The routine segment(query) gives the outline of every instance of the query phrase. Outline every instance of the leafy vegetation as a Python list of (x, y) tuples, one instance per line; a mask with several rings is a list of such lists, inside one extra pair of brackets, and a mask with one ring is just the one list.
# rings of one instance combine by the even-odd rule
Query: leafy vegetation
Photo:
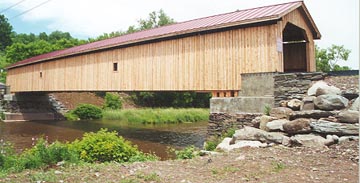
[(149, 109), (137, 109), (115, 110), (107, 110), (103, 111), (103, 119), (116, 120), (127, 121), (133, 123), (175, 123), (188, 122), (207, 121), (209, 117), (209, 113), (208, 109), (191, 108), (181, 109), (168, 108), (164, 109), (160, 108), (154, 109), (147, 108)]
[(272, 108), (270, 105), (265, 105), (264, 108), (264, 114), (268, 116), (270, 116), (270, 112)]
[(129, 28), (125, 31), (117, 31), (109, 33), (105, 33), (101, 35), (96, 38), (89, 38), (89, 42), (92, 42), (107, 39), (114, 37), (120, 36), (126, 34), (128, 34), (144, 30), (162, 26), (175, 23), (175, 21), (167, 15), (166, 14), (161, 8), (158, 12), (154, 11), (150, 13), (149, 14), (147, 19), (142, 19), (138, 20), (138, 25), (134, 25), (127, 27)]
[(120, 136), (117, 135), (117, 132), (113, 131), (114, 132), (108, 132), (107, 129), (102, 129), (96, 133), (92, 132), (84, 134), (82, 139), (74, 141), (70, 146), (80, 155), (80, 159), (86, 162), (91, 162), (89, 163), (98, 162), (107, 162), (114, 161), (122, 163), (123, 162), (143, 161), (151, 159), (152, 160), (156, 159), (156, 157), (152, 155), (148, 155), (144, 154), (137, 149), (137, 147), (132, 145), (131, 142), (126, 140)]
[(209, 107), (209, 103), (211, 96), (211, 94), (207, 93), (185, 92), (136, 92), (132, 94), (132, 98), (137, 105), (139, 105), (147, 107), (168, 107), (183, 108), (188, 107), (201, 108), (205, 108)]
[(105, 98), (104, 109), (109, 109), (114, 110), (123, 108), (122, 107), (122, 102), (119, 96), (111, 93), (106, 93)]
[(12, 44), (11, 35), (10, 37), (13, 28), (12, 27), (8, 21), (8, 20), (5, 16), (0, 14), (0, 51), (2, 51), (8, 46)]
[(340, 61), (347, 61), (351, 51), (347, 49), (342, 45), (340, 46), (336, 45), (332, 45), (332, 46), (326, 49), (319, 48), (318, 46), (315, 47), (316, 65), (317, 71), (329, 72), (330, 71), (350, 70), (351, 68), (347, 66), (339, 66), (337, 63)]
[(53, 165), (60, 161), (64, 161), (72, 163), (78, 163), (78, 155), (73, 151), (65, 144), (59, 142), (55, 142), (49, 145), (44, 139), (40, 138), (37, 142), (34, 147), (25, 151), (19, 155), (15, 154), (14, 150), (12, 149), (11, 145), (4, 146), (4, 145), (0, 146), (1, 153), (0, 154), (0, 171), (11, 172), (18, 172), (22, 171), (26, 169), (31, 169), (45, 167)]
[(147, 161), (158, 160), (158, 157), (152, 154), (147, 154), (140, 151), (128, 141), (124, 139), (115, 132), (110, 132), (106, 129), (102, 129), (97, 132), (85, 133), (81, 140), (76, 140), (71, 143), (67, 143), (55, 142), (50, 144), (44, 139), (40, 138), (32, 148), (26, 150), (20, 154), (16, 154), (11, 145), (1, 140), (0, 145), (0, 175), (13, 172), (20, 172), (26, 169), (33, 169), (51, 167), (59, 162), (63, 162), (67, 164), (77, 164), (85, 162), (95, 163), (93, 162), (124, 162)]
[(103, 117), (102, 111), (101, 108), (98, 107), (94, 105), (90, 104), (81, 104), (75, 108), (72, 113), (77, 116), (81, 119), (99, 119)]
[(169, 149), (169, 152), (174, 152), (176, 157), (176, 159), (191, 159), (195, 157), (200, 155), (200, 154), (199, 150), (192, 145), (193, 146), (189, 146), (181, 150), (177, 150), (172, 148)]

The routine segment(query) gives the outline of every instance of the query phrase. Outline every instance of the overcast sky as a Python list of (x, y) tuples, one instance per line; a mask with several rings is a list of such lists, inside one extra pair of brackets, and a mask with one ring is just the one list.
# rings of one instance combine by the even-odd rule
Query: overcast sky
[[(15, 31), (19, 33), (34, 33), (45, 32), (49, 33), (53, 31), (58, 30), (71, 33), (75, 37), (85, 39), (89, 37), (95, 37), (103, 33), (121, 30), (126, 30), (128, 26), (137, 24), (137, 20), (146, 18), (150, 12), (163, 9), (167, 15), (179, 22), (193, 19), (208, 16), (249, 8), (294, 1), (292, 0), (203, 0), (183, 0), (179, 1), (159, 0), (55, 0), (0, 0), (0, 12), (18, 2), (22, 3), (2, 13), (8, 18), (13, 26)], [(319, 29), (323, 38), (315, 43), (322, 48), (327, 48), (332, 44), (343, 45), (352, 51), (348, 62), (338, 64), (343, 65), (347, 65), (355, 69), (359, 69), (359, 0), (304, 0), (305, 4)], [(20, 16), (19, 14), (47, 1), (47, 3)]]

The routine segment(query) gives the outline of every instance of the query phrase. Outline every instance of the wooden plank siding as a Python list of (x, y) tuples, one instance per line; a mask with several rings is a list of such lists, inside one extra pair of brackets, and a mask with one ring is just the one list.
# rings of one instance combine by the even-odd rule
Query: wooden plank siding
[[(287, 23), (289, 22), (305, 30), (307, 38), (306, 51), (307, 71), (315, 71), (315, 54), (312, 30), (309, 21), (305, 19), (303, 10), (299, 8), (285, 15), (279, 20), (273, 24), (266, 24), (241, 28), (228, 29), (221, 32), (204, 33), (190, 36), (134, 45), (121, 48), (115, 48), (57, 59), (8, 69), (7, 84), (11, 86), (11, 92), (42, 91), (210, 91), (223, 95), (237, 95), (237, 91), (241, 90), (241, 73), (270, 72), (284, 72), (283, 53), (277, 51), (277, 40), (282, 39), (283, 31)], [(118, 63), (118, 71), (113, 72), (113, 63)], [(39, 76), (42, 71), (42, 77)]]
[[(169, 40), (110, 50), (76, 56), (14, 68), (8, 71), (7, 83), (10, 84), (12, 92), (25, 91), (216, 91), (240, 90), (241, 86), (241, 73), (264, 72), (272, 72), (281, 69), (277, 61), (272, 60), (279, 60), (276, 48), (276, 34), (274, 30), (277, 24), (264, 26), (244, 28)], [(112, 71), (114, 62), (118, 62), (118, 72)], [(40, 78), (40, 72), (44, 75)]]
[(307, 42), (308, 42), (306, 50), (307, 54), (306, 53), (307, 61), (307, 71), (312, 72), (316, 71), (315, 54), (314, 38), (310, 28), (311, 26), (308, 21), (304, 20), (305, 15), (305, 11), (304, 13), (301, 9), (297, 9), (293, 11), (284, 16), (283, 19), (280, 24), (282, 29), (283, 30), (288, 22), (289, 22), (305, 30), (307, 38)]

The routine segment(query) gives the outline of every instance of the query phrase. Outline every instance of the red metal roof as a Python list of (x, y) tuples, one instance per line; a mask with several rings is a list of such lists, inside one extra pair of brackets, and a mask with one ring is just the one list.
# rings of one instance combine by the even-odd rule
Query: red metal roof
[(46, 60), (68, 56), (76, 54), (90, 52), (95, 50), (99, 50), (127, 44), (167, 37), (202, 31), (215, 29), (219, 28), (265, 21), (278, 19), (285, 14), (303, 5), (302, 1), (293, 2), (280, 4), (255, 8), (243, 10), (217, 15), (196, 19), (160, 27), (112, 38), (95, 42), (73, 47), (36, 56), (16, 63), (6, 68), (8, 69)]

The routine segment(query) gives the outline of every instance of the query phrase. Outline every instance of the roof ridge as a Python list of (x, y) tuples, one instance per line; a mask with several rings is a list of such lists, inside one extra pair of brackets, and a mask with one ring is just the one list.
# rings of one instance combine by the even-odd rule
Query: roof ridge
[[(181, 24), (193, 21), (205, 19), (213, 17), (215, 17), (230, 14), (238, 12), (252, 10), (269, 7), (282, 5), (295, 3), (299, 2), (303, 2), (303, 0), (296, 0), (298, 1), (293, 1), (282, 3), (270, 5), (260, 6), (262, 7), (256, 7), (244, 9), (234, 11), (225, 13), (222, 13), (214, 15), (203, 17), (201, 17), (193, 19), (180, 22), (177, 22), (170, 24), (158, 27), (150, 28), (152, 29), (147, 29), (130, 33), (128, 33), (114, 37), (106, 39), (93, 42), (86, 44), (89, 44), (97, 42), (102, 42), (100, 41), (115, 39), (120, 37), (137, 33), (145, 32), (147, 31), (159, 29)], [(85, 43), (84, 45), (86, 45)], [(81, 46), (80, 44), (79, 46)]]

